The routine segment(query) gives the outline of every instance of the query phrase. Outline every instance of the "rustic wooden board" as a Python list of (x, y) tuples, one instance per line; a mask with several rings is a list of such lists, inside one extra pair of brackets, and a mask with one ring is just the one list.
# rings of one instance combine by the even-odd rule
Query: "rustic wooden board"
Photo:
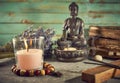
[[(78, 4), (79, 8), (79, 12), (78, 17), (80, 17), (84, 20), (85, 24), (85, 29), (90, 27), (87, 27), (93, 25), (99, 26), (103, 25), (108, 26), (120, 26), (120, 18), (119, 20), (120, 15), (120, 11), (119, 9), (120, 5), (120, 1), (116, 0), (113, 1), (107, 0), (70, 0), (0, 0), (0, 16), (2, 17), (0, 20), (0, 36), (1, 34), (0, 40), (2, 40), (2, 42), (0, 42), (0, 45), (4, 45), (8, 40), (12, 39), (12, 37), (8, 35), (16, 33), (18, 34), (22, 31), (26, 29), (25, 25), (27, 26), (32, 24), (37, 25), (41, 25), (47, 27), (51, 27), (55, 28), (56, 34), (59, 35), (62, 33), (62, 29), (64, 21), (66, 18), (70, 17), (68, 7), (70, 3), (74, 1), (75, 2)], [(30, 23), (21, 23), (22, 20), (26, 20), (30, 22)], [(5, 34), (9, 36), (8, 39), (2, 38), (6, 36), (2, 35)], [(88, 32), (86, 29), (85, 35), (87, 34), (88, 37)]]
[[(99, 66), (97, 67), (88, 69), (82, 72), (82, 80), (86, 81), (88, 83), (101, 83), (105, 81), (107, 81), (107, 80), (120, 75), (120, 69), (117, 69), (105, 66)], [(112, 64), (119, 66), (120, 64), (120, 60), (118, 60), (111, 63)]]
[(89, 35), (90, 37), (94, 36), (103, 37), (116, 39), (120, 39), (120, 26), (92, 26), (94, 27), (91, 26), (89, 31)]

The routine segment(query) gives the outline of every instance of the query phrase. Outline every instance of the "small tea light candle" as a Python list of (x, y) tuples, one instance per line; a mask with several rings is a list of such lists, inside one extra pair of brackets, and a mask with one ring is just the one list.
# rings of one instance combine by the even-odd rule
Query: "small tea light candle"
[(73, 51), (78, 50), (76, 48), (72, 47), (67, 47), (69, 48), (64, 48), (64, 51)]
[(32, 69), (41, 69), (43, 66), (43, 58), (42, 54), (43, 56), (43, 51), (40, 49), (29, 49), (29, 51), (23, 50), (18, 51), (16, 52), (17, 66), (19, 69), (29, 70)]

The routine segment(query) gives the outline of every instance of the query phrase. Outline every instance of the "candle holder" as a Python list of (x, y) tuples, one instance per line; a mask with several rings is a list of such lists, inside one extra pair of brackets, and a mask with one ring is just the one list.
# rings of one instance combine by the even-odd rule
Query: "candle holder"
[(18, 69), (26, 70), (37, 69), (43, 69), (43, 60), (44, 56), (43, 58), (44, 50), (44, 37), (40, 36), (39, 38), (33, 38), (29, 39), (21, 38), (23, 39), (19, 38), (13, 38), (13, 45), (15, 57), (16, 63)]

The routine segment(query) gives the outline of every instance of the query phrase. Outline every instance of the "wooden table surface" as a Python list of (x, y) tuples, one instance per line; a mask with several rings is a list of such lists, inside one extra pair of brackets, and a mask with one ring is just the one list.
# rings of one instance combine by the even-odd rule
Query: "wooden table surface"
[[(84, 60), (80, 62), (68, 62), (70, 63), (64, 62), (60, 62), (54, 59), (50, 59), (45, 61), (55, 66), (56, 70), (56, 71), (60, 71), (63, 75), (62, 77), (54, 77), (46, 75), (47, 76), (29, 77), (22, 77), (18, 76), (11, 72), (11, 67), (14, 63), (15, 65), (15, 59), (13, 58), (7, 58), (3, 59), (0, 59), (0, 83), (87, 83), (81, 80), (81, 73), (82, 71), (87, 69), (90, 68), (97, 66), (99, 65), (87, 64), (83, 63), (86, 62), (91, 62), (88, 60)], [(111, 79), (105, 82), (106, 83), (120, 83), (120, 79)], [(107, 62), (110, 60), (106, 60)]]

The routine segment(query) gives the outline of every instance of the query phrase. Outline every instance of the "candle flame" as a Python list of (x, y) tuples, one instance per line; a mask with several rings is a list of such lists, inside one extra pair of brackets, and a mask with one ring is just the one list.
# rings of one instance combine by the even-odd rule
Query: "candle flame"
[(24, 42), (26, 50), (28, 51), (28, 46), (27, 41), (24, 37)]
[(32, 39), (30, 39), (30, 46), (32, 46)]

